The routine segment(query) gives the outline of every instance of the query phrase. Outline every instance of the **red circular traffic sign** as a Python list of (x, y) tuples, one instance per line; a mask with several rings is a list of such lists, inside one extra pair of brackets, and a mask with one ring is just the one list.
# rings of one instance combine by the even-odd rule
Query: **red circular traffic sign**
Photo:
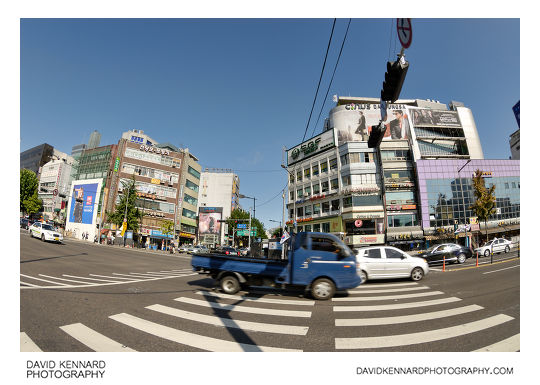
[(397, 31), (398, 37), (403, 48), (409, 48), (412, 41), (412, 26), (410, 18), (397, 18)]

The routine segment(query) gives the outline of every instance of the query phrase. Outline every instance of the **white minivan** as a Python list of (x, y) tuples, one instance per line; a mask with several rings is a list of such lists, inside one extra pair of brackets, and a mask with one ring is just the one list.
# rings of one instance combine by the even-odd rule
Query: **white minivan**
[(362, 279), (362, 283), (368, 280), (373, 279), (409, 278), (415, 281), (419, 281), (430, 271), (427, 262), (422, 258), (411, 256), (400, 250), (391, 246), (372, 246), (355, 250), (357, 265), (357, 270)]

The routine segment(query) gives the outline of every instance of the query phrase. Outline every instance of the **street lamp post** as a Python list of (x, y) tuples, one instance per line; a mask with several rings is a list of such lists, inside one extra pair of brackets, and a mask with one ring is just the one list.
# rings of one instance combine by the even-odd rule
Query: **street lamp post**
[[(239, 198), (253, 199), (254, 203), (253, 208), (253, 217), (255, 217), (255, 202), (256, 198), (243, 195), (244, 194), (239, 194), (238, 197)], [(249, 228), (248, 247), (249, 248), (250, 248), (251, 240), (251, 209), (250, 211)]]
[[(295, 234), (296, 232), (297, 223), (296, 218), (296, 201), (297, 200), (293, 199), (293, 227)], [(293, 176), (294, 179), (294, 173), (292, 173), (288, 170), (284, 164), (281, 164), (281, 166), (288, 174)], [(293, 188), (293, 194), (295, 193)], [(283, 196), (284, 198), (284, 193)]]
[(270, 219), (269, 221), (272, 222), (279, 223), (280, 230), (282, 231), (282, 225), (281, 227), (282, 222), (280, 221)]

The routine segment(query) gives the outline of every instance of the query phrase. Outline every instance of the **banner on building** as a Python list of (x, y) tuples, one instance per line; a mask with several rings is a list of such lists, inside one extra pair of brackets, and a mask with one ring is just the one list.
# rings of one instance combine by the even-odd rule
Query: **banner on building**
[[(337, 141), (338, 145), (348, 142), (368, 141), (371, 129), (379, 124), (381, 118), (380, 105), (367, 103), (365, 104), (352, 103), (350, 104), (338, 106), (332, 109), (329, 116), (330, 122), (330, 127), (333, 127), (336, 133)], [(389, 140), (408, 139), (410, 136), (410, 128), (408, 110), (405, 105), (397, 104), (387, 104), (387, 116), (383, 123), (386, 129), (383, 140)]]
[(86, 181), (75, 181), (72, 186), (69, 207), (69, 212), (68, 221), (72, 223), (89, 224), (95, 223), (95, 215), (97, 212), (97, 207), (100, 191), (101, 183)]
[(416, 108), (410, 110), (411, 117), (414, 127), (444, 127), (461, 128), (462, 126), (457, 112), (453, 111), (447, 111)]
[(199, 225), (198, 227), (199, 235), (211, 234), (215, 234), (219, 237), (221, 230), (221, 224), (223, 209), (222, 207), (199, 207)]

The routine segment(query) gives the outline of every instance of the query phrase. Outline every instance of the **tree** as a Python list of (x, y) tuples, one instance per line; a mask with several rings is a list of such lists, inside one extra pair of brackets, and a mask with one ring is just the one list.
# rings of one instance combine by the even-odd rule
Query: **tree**
[(29, 214), (35, 213), (39, 211), (42, 205), (42, 203), (37, 196), (37, 191), (39, 182), (36, 175), (33, 171), (26, 169), (21, 169), (20, 172), (20, 211)]
[(135, 205), (136, 200), (137, 198), (134, 178), (128, 182), (122, 182), (122, 194), (119, 202), (115, 207), (114, 212), (106, 212), (108, 221), (113, 223), (120, 227), (121, 227), (125, 217), (127, 220), (127, 230), (132, 230), (134, 233), (138, 231), (140, 222), (142, 219), (142, 213)]
[(277, 238), (281, 238), (282, 234), (282, 230), (281, 228), (277, 228), (275, 229), (274, 229), (272, 233), (272, 237)]
[(476, 199), (474, 203), (470, 208), (473, 211), (480, 221), (485, 221), (486, 241), (488, 240), (487, 225), (487, 221), (491, 215), (496, 212), (496, 198), (494, 194), (496, 185), (492, 185), (490, 188), (486, 188), (484, 179), (480, 170), (476, 170), (475, 174), (473, 177), (473, 183), (474, 195)]
[[(247, 230), (249, 226), (249, 220), (250, 216), (249, 212), (245, 211), (241, 209), (234, 209), (231, 213), (231, 215), (227, 218), (227, 222), (229, 230), (229, 234), (232, 238), (232, 232), (234, 228), (235, 230), (238, 223), (247, 224), (246, 229)], [(258, 219), (251, 217), (251, 223), (252, 231), (256, 231), (255, 236), (253, 237), (267, 238), (264, 226)], [(238, 237), (245, 240), (245, 243), (247, 243), (247, 236), (243, 237)], [(236, 219), (237, 223), (234, 223)]]
[[(174, 222), (170, 220), (163, 220), (162, 222), (161, 220), (160, 227), (161, 233), (165, 235), (173, 235), (174, 233)], [(170, 242), (170, 238), (167, 237), (167, 244), (171, 243)]]

